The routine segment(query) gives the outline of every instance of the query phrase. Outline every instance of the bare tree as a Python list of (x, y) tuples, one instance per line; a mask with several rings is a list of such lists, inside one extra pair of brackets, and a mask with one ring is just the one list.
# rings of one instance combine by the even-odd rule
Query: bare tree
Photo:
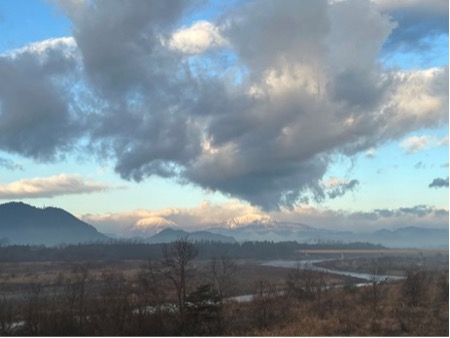
[(167, 276), (172, 282), (176, 290), (178, 302), (179, 311), (184, 313), (185, 307), (187, 290), (186, 292), (186, 273), (190, 262), (197, 256), (198, 252), (197, 248), (185, 238), (181, 238), (169, 244), (164, 245), (163, 250), (163, 255), (164, 263), (167, 268)]
[(376, 265), (375, 267), (370, 278), (371, 286), (370, 290), (371, 296), (370, 296), (372, 303), (372, 309), (376, 317), (377, 316), (379, 315), (379, 305), (381, 298), (381, 294), (382, 288), (381, 290), (381, 285), (385, 283), (386, 281), (379, 277), (378, 273), (378, 269)]
[(43, 307), (42, 286), (39, 282), (34, 282), (29, 285), (27, 292), (25, 295), (25, 306), (24, 319), (25, 323), (24, 327), (26, 335), (38, 335), (40, 330), (41, 322), (41, 314)]
[(0, 300), (0, 336), (11, 336), (13, 331), (13, 316), (14, 310), (13, 305), (13, 301), (3, 296)]
[(96, 327), (95, 335), (103, 335), (107, 336), (112, 335), (123, 335), (127, 321), (128, 322), (131, 311), (128, 300), (128, 286), (122, 273), (120, 273), (113, 271), (104, 271), (100, 277), (101, 283), (101, 288), (98, 292), (98, 297), (95, 302), (94, 307), (95, 311), (93, 321)]
[(274, 285), (269, 283), (265, 281), (258, 281), (256, 288), (256, 293), (253, 297), (252, 304), (253, 315), (255, 316), (256, 323), (259, 328), (266, 328), (273, 324), (275, 316), (275, 307), (274, 309), (275, 302), (276, 290)]
[(323, 274), (312, 267), (303, 268), (299, 265), (294, 269), (292, 269), (286, 280), (288, 294), (295, 297), (299, 299), (316, 299), (320, 301), (322, 290), (325, 289), (325, 285), (324, 281)]
[(213, 258), (211, 262), (209, 267), (211, 275), (211, 283), (214, 289), (218, 292), (220, 299), (221, 304), (223, 300), (228, 294), (229, 290), (233, 277), (236, 273), (237, 268), (236, 263), (232, 260), (223, 256), (221, 259)]
[(73, 266), (70, 276), (66, 280), (65, 296), (66, 306), (67, 311), (69, 311), (69, 319), (74, 320), (77, 328), (79, 330), (79, 334), (83, 334), (83, 331), (86, 313), (86, 287), (88, 276), (88, 270), (86, 266), (81, 264), (77, 264)]

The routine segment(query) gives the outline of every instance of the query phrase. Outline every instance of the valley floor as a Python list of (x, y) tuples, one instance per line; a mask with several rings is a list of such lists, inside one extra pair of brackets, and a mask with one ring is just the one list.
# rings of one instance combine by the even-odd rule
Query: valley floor
[[(315, 264), (272, 266), (274, 262), (246, 259), (193, 259), (186, 268), (186, 300), (181, 308), (178, 304), (176, 281), (162, 261), (126, 260), (104, 260), (69, 262), (58, 261), (36, 262), (0, 262), (0, 335), (15, 335), (28, 336), (37, 335), (106, 336), (119, 335), (130, 336), (195, 335), (218, 336), (348, 336), (449, 336), (448, 295), (448, 253), (437, 252), (398, 254), (390, 255), (351, 253), (343, 257), (340, 253), (308, 252), (308, 259)], [(367, 280), (324, 272), (314, 267), (320, 265), (323, 269), (372, 273), (373, 277)], [(402, 279), (390, 281), (380, 278), (381, 274), (401, 276)], [(302, 252), (297, 259), (306, 262)]]

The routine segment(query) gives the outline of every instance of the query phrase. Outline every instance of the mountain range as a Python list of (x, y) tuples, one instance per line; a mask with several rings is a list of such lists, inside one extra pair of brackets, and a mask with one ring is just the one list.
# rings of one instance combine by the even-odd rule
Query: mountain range
[[(250, 241), (293, 241), (311, 243), (331, 241), (352, 242), (368, 242), (381, 244), (388, 247), (403, 248), (431, 248), (448, 249), (449, 243), (449, 228), (434, 229), (415, 227), (405, 227), (393, 230), (383, 229), (368, 233), (321, 229), (297, 222), (285, 222), (273, 219), (268, 216), (250, 214), (232, 218), (223, 224), (215, 224), (205, 227), (200, 231), (187, 232), (171, 221), (161, 217), (155, 217), (141, 220), (128, 227), (128, 239), (136, 239), (150, 243), (164, 243), (173, 241), (180, 238), (187, 238), (193, 241), (215, 241), (228, 243)], [(51, 245), (107, 241), (111, 238), (100, 233), (92, 226), (80, 220), (65, 210), (51, 207), (43, 208), (38, 208), (19, 202), (11, 202), (0, 205), (0, 239), (4, 239), (11, 244)]]

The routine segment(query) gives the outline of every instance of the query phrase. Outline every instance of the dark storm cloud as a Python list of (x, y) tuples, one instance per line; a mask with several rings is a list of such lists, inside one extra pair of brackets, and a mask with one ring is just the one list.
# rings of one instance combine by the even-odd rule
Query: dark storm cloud
[(158, 87), (162, 87), (162, 94), (166, 95), (170, 79), (167, 75), (167, 69), (175, 73), (173, 56), (160, 47), (159, 36), (164, 30), (171, 27), (179, 19), (188, 2), (179, 0), (159, 1), (146, 1), (132, 0), (130, 1), (97, 1), (85, 6), (74, 18), (74, 36), (83, 58), (84, 67), (89, 78), (94, 84), (99, 93), (110, 99), (116, 96), (121, 97), (128, 94), (135, 96), (137, 91), (157, 91)]
[[(327, 160), (317, 157), (310, 160), (296, 163), (271, 164), (259, 162), (253, 163), (251, 159), (241, 158), (230, 158), (231, 163), (237, 164), (229, 166), (225, 163), (200, 163), (188, 172), (188, 178), (206, 188), (212, 188), (243, 199), (269, 210), (276, 209), (281, 205), (291, 207), (304, 194), (309, 190), (313, 193), (315, 199), (322, 199), (324, 194), (317, 182), (326, 172)], [(259, 160), (270, 161), (270, 156), (260, 156)], [(226, 162), (226, 157), (216, 160)], [(247, 168), (237, 166), (248, 166)], [(213, 168), (221, 168), (219, 170)]]
[(64, 83), (65, 77), (71, 73), (75, 66), (74, 58), (67, 56), (64, 44), (53, 43), (41, 50), (39, 45), (35, 45), (33, 50), (24, 49), (13, 55), (0, 56), (0, 101), (1, 105), (0, 122), (0, 149), (19, 154), (39, 160), (51, 160), (59, 153), (68, 149), (80, 130), (79, 123), (67, 104), (70, 100), (68, 89)]
[[(243, 199), (267, 209), (290, 207), (301, 201), (338, 197), (357, 186), (358, 180), (351, 181), (330, 191), (320, 184), (335, 156), (344, 155), (352, 156), (404, 135), (412, 130), (439, 125), (448, 121), (448, 68), (402, 73), (380, 69), (379, 53), (395, 26), (390, 17), (382, 14), (372, 2), (357, 0), (330, 3), (324, 0), (247, 2), (223, 14), (216, 24), (214, 34), (221, 34), (221, 51), (207, 51), (203, 34), (202, 47), (205, 54), (191, 56), (176, 48), (170, 42), (173, 33), (183, 29), (184, 17), (199, 2), (177, 1), (63, 1), (59, 2), (71, 20), (77, 49), (76, 56), (52, 45), (40, 52), (0, 58), (0, 95), (0, 149), (46, 161), (74, 147), (114, 161), (116, 172), (124, 178), (139, 181), (153, 175), (170, 178)], [(194, 30), (182, 35), (198, 42), (200, 32)], [(236, 61), (223, 63), (224, 52)], [(201, 27), (211, 30), (212, 24)]]
[(198, 2), (174, 1), (102, 1), (94, 2), (77, 7), (61, 2), (73, 20), (75, 38), (82, 58), (88, 86), (96, 96), (97, 100), (93, 114), (90, 118), (89, 132), (91, 140), (91, 147), (99, 152), (116, 160), (115, 170), (125, 179), (141, 180), (152, 175), (167, 177), (178, 175), (181, 167), (197, 156), (200, 150), (200, 134), (195, 123), (189, 123), (189, 108), (192, 104), (191, 89), (192, 85), (189, 71), (182, 64), (181, 56), (166, 48), (161, 42), (181, 19), (181, 15)]
[(428, 186), (431, 188), (448, 188), (449, 186), (449, 178), (447, 177), (446, 179), (438, 178), (433, 179), (433, 180)]

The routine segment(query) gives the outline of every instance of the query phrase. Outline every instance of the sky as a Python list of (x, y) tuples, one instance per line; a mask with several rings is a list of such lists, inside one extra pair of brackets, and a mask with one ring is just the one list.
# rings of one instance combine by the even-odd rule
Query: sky
[(238, 217), (262, 218), (303, 223), (320, 228), (362, 231), (407, 226), (448, 227), (448, 58), (448, 0), (293, 0), (265, 1), (173, 0), (167, 1), (1, 0), (0, 9), (0, 202), (21, 201), (40, 207), (55, 206), (67, 210), (106, 233), (124, 234), (136, 222), (149, 226), (169, 224), (188, 229), (202, 228)]

